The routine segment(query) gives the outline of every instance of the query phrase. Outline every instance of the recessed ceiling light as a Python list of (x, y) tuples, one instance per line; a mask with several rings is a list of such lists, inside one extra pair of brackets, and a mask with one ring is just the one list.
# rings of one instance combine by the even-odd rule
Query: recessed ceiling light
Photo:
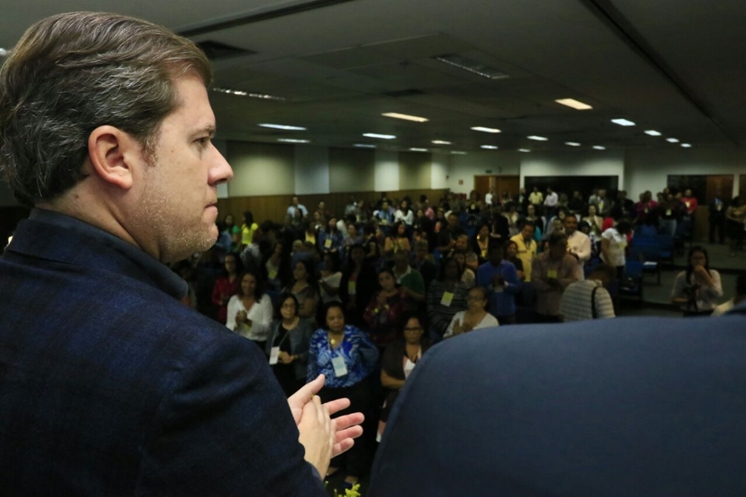
[(429, 119), (422, 117), (403, 114), (390, 112), (388, 113), (384, 113), (381, 115), (388, 117), (406, 120), (418, 122), (427, 122)]
[(518, 150), (518, 151), (524, 153), (528, 153), (532, 151), (529, 149), (521, 148), (519, 149)]
[(297, 126), (285, 125), (265, 123), (261, 123), (257, 126), (268, 128), (272, 128), (277, 129), (294, 131), (296, 130), (300, 131), (304, 131), (308, 128)]
[(498, 149), (498, 146), (490, 145), (481, 145), (482, 150), (483, 149), (487, 149), (494, 150)]
[(558, 103), (578, 110), (586, 110), (594, 108), (589, 105), (574, 99), (570, 98), (566, 98), (564, 99), (558, 99), (554, 101)]
[(537, 141), (548, 141), (548, 138), (540, 136), (533, 135), (526, 137), (529, 139)]
[(598, 150), (604, 150), (607, 148), (603, 146), (595, 145), (597, 146), (593, 146), (592, 148)]
[(376, 145), (370, 144), (363, 144), (358, 143), (354, 144), (354, 147), (363, 148), (376, 148)]
[(280, 97), (267, 94), (254, 93), (241, 90), (230, 89), (230, 88), (213, 87), (212, 91), (238, 96), (248, 97), (252, 98), (269, 100), (286, 101), (287, 99), (283, 97)]
[(692, 145), (688, 143), (685, 143), (681, 144), (681, 147), (686, 148), (691, 148), (692, 146)]
[(412, 151), (421, 152), (426, 152), (429, 150), (425, 148), (420, 148), (412, 147), (408, 150)]
[(450, 153), (454, 155), (465, 155), (468, 154), (464, 151), (451, 151)]
[(621, 126), (635, 126), (635, 123), (626, 119), (620, 118), (616, 119), (613, 119), (610, 121)]
[(6, 57), (8, 55), (8, 51), (5, 49), (0, 47), (0, 57)]
[(280, 138), (278, 140), (279, 142), (292, 143), (310, 143), (310, 140), (302, 139), (301, 139)]
[(645, 130), (645, 134), (652, 136), (661, 136), (661, 133), (655, 130)]
[(441, 140), (433, 140), (432, 143), (438, 145), (451, 145), (452, 143), (452, 142)]
[(370, 138), (389, 139), (394, 139), (397, 137), (394, 135), (388, 135), (372, 133), (364, 133), (363, 136), (370, 137)]
[(570, 146), (577, 147), (581, 146), (581, 144), (577, 142), (565, 142), (566, 145)]
[(674, 138), (668, 138), (665, 140), (671, 143), (678, 143), (679, 141), (678, 139)]
[(475, 127), (471, 127), (472, 130), (490, 133), (500, 133), (501, 131), (500, 129), (477, 126)]
[(447, 54), (439, 56), (433, 57), (434, 59), (459, 68), (489, 79), (494, 80), (506, 79), (510, 77), (509, 75), (489, 66), (460, 55), (454, 54)]

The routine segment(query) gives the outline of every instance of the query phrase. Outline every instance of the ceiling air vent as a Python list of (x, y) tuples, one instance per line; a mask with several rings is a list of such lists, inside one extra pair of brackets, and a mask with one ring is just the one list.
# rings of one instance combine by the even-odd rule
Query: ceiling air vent
[(205, 40), (207, 41), (198, 42), (197, 44), (205, 53), (210, 60), (220, 60), (233, 57), (249, 55), (255, 54), (255, 51), (235, 47), (211, 40)]

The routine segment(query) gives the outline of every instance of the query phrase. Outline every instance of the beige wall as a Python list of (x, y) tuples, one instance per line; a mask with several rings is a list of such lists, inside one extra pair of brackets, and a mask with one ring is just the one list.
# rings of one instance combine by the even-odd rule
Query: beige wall
[(399, 190), (422, 189), (430, 189), (432, 180), (432, 155), (428, 153), (414, 152), (400, 152), (398, 155), (399, 169)]
[(329, 189), (330, 193), (339, 192), (358, 192), (375, 190), (375, 151), (368, 149), (329, 148)]
[(289, 146), (259, 143), (229, 142), (227, 149), (227, 159), (233, 168), (234, 176), (228, 187), (230, 197), (237, 197), (255, 195), (274, 195), (287, 194), (292, 195), (295, 189), (294, 148)]

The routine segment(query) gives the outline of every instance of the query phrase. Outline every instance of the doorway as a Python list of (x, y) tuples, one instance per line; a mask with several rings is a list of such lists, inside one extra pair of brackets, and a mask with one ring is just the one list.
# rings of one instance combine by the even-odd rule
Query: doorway
[(489, 193), (490, 189), (494, 189), (495, 195), (499, 198), (505, 192), (509, 193), (513, 198), (517, 198), (519, 192), (520, 176), (474, 175), (474, 189), (479, 195), (482, 200), (484, 199), (486, 194)]

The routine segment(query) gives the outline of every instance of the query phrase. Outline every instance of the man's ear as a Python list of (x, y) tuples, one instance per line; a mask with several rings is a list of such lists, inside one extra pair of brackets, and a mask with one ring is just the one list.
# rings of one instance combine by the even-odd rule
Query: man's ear
[(128, 190), (132, 187), (137, 173), (135, 169), (139, 166), (142, 160), (142, 147), (131, 135), (113, 126), (105, 125), (94, 129), (89, 136), (88, 143), (88, 152), (92, 170), (91, 173), (113, 186)]

